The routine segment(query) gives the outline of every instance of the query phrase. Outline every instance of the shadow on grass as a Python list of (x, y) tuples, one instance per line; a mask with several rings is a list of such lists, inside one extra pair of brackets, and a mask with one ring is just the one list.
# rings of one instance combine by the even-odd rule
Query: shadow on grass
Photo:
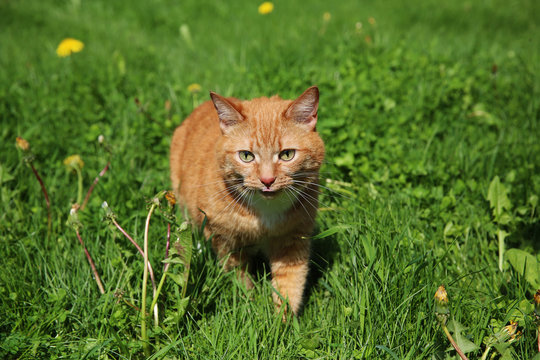
[[(197, 275), (194, 284), (188, 285), (188, 294), (192, 293), (192, 299), (198, 299), (191, 303), (191, 309), (194, 313), (195, 317), (198, 318), (204, 314), (212, 313), (216, 311), (216, 303), (222, 288), (228, 286), (233, 279), (234, 274), (221, 270), (216, 257), (211, 248), (210, 242), (206, 241), (201, 241), (203, 249), (198, 253), (199, 258), (194, 260), (192, 265), (192, 269)], [(335, 234), (321, 239), (312, 240), (311, 253), (311, 257), (309, 267), (309, 271), (304, 292), (304, 304), (306, 303), (315, 288), (326, 271), (332, 267), (335, 258), (339, 250)], [(251, 260), (249, 267), (249, 272), (255, 282), (266, 281), (271, 281), (271, 268), (267, 258), (259, 251)], [(211, 289), (204, 285), (208, 279), (222, 276), (230, 278), (222, 281), (213, 282), (219, 287)], [(318, 235), (321, 231), (317, 228), (313, 235)]]
[[(339, 247), (336, 238), (336, 234), (324, 238), (313, 240), (311, 246), (311, 254), (310, 267), (306, 285), (304, 292), (304, 304), (306, 304), (314, 289), (319, 283), (325, 272), (327, 272), (332, 266), (339, 251)], [(318, 235), (321, 231), (317, 228), (314, 235)]]

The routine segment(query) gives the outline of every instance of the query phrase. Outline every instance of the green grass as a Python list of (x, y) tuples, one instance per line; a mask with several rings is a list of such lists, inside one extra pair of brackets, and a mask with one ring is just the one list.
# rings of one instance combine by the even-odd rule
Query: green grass
[[(143, 263), (135, 248), (106, 221), (101, 205), (106, 200), (116, 214), (119, 223), (142, 245), (147, 203), (157, 192), (169, 188), (168, 149), (173, 130), (211, 90), (245, 99), (278, 93), (285, 98), (297, 97), (307, 86), (318, 84), (321, 94), (318, 128), (326, 143), (327, 161), (323, 169), (325, 186), (318, 223), (319, 232), (334, 228), (334, 234), (314, 240), (310, 280), (303, 315), (283, 325), (271, 302), (271, 287), (263, 272), (249, 294), (234, 281), (234, 274), (222, 272), (209, 246), (197, 232), (187, 292), (190, 299), (185, 315), (174, 318), (181, 288), (167, 279), (160, 301), (161, 328), (151, 330), (153, 358), (244, 358), (443, 359), (456, 357), (435, 319), (433, 297), (438, 286), (445, 283), (450, 299), (451, 318), (467, 327), (461, 334), (481, 348), (468, 353), (470, 359), (479, 358), (485, 348), (482, 342), (512, 319), (518, 319), (523, 336), (511, 346), (514, 359), (531, 359), (535, 354), (536, 329), (531, 312), (535, 282), (505, 260), (503, 273), (498, 268), (497, 228), (507, 231), (506, 248), (520, 248), (540, 261), (540, 219), (537, 202), (540, 195), (540, 38), (538, 1), (373, 2), (275, 2), (275, 10), (265, 17), (257, 13), (258, 2), (170, 1), (0, 1), (0, 301), (0, 358), (143, 358), (139, 314), (113, 295), (120, 288), (125, 299), (140, 307)], [(77, 199), (77, 177), (64, 170), (63, 158), (79, 153), (85, 163), (83, 170), (85, 190), (110, 158), (111, 167), (96, 187), (81, 217), (81, 234), (104, 282), (106, 294), (101, 296), (75, 233), (66, 223), (72, 203)], [(14, 143), (18, 135), (28, 140), (51, 199), (52, 227), (47, 230), (47, 209), (38, 183)], [(150, 228), (150, 258), (159, 279), (165, 248), (166, 220), (156, 213)], [(504, 209), (505, 221), (496, 220), (486, 197), (490, 182), (498, 175), (511, 205)], [(86, 43), (82, 52), (58, 59), (55, 48), (64, 37), (74, 37)], [(96, 141), (102, 133), (112, 148), (111, 157)], [(203, 91), (193, 95), (186, 89), (190, 83), (200, 83)], [(180, 26), (188, 25), (191, 42), (181, 35)], [(323, 21), (323, 12), (331, 13), (330, 22)]]

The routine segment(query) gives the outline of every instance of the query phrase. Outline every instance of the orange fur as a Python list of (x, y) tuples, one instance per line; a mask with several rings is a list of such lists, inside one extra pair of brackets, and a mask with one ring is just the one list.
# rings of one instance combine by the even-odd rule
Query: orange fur
[[(318, 204), (318, 172), (324, 157), (324, 144), (315, 129), (317, 119), (318, 89), (312, 86), (294, 101), (281, 99), (277, 96), (257, 98), (249, 101), (226, 98), (211, 92), (212, 100), (201, 104), (176, 130), (172, 138), (170, 158), (172, 186), (178, 198), (195, 222), (200, 225), (206, 215), (205, 237), (212, 236), (212, 246), (219, 259), (223, 260), (226, 268), (239, 267), (239, 276), (249, 284), (245, 271), (252, 256), (260, 250), (270, 259), (273, 287), (288, 301), (292, 311), (296, 314), (300, 308), (308, 267), (310, 244), (307, 238), (312, 232)], [(249, 162), (243, 161), (240, 152), (248, 151)], [(284, 154), (283, 150), (295, 150), (293, 159), (286, 160), (291, 151)], [(274, 301), (281, 307), (280, 296), (274, 293)]]

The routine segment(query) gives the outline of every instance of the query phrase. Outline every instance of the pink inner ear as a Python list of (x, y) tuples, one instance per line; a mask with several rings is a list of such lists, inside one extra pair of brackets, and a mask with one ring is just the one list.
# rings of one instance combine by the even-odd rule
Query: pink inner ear
[(314, 86), (309, 88), (298, 98), (290, 105), (285, 114), (286, 117), (293, 119), (298, 122), (307, 125), (310, 129), (314, 129), (317, 121), (317, 115), (319, 96), (318, 88)]
[(243, 120), (243, 117), (237, 109), (225, 98), (213, 92), (209, 92), (211, 97), (219, 118), (220, 120), (220, 125), (223, 131), (228, 127), (237, 123)]

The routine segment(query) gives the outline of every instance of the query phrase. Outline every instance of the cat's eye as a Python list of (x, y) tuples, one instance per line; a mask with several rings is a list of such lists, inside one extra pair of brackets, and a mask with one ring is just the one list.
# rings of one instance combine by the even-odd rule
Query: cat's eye
[(295, 150), (293, 149), (287, 149), (280, 152), (279, 157), (280, 159), (285, 161), (289, 161), (293, 159), (295, 155)]
[(238, 151), (239, 157), (243, 162), (244, 162), (248, 163), (254, 160), (254, 154), (249, 151), (242, 150), (244, 151)]

